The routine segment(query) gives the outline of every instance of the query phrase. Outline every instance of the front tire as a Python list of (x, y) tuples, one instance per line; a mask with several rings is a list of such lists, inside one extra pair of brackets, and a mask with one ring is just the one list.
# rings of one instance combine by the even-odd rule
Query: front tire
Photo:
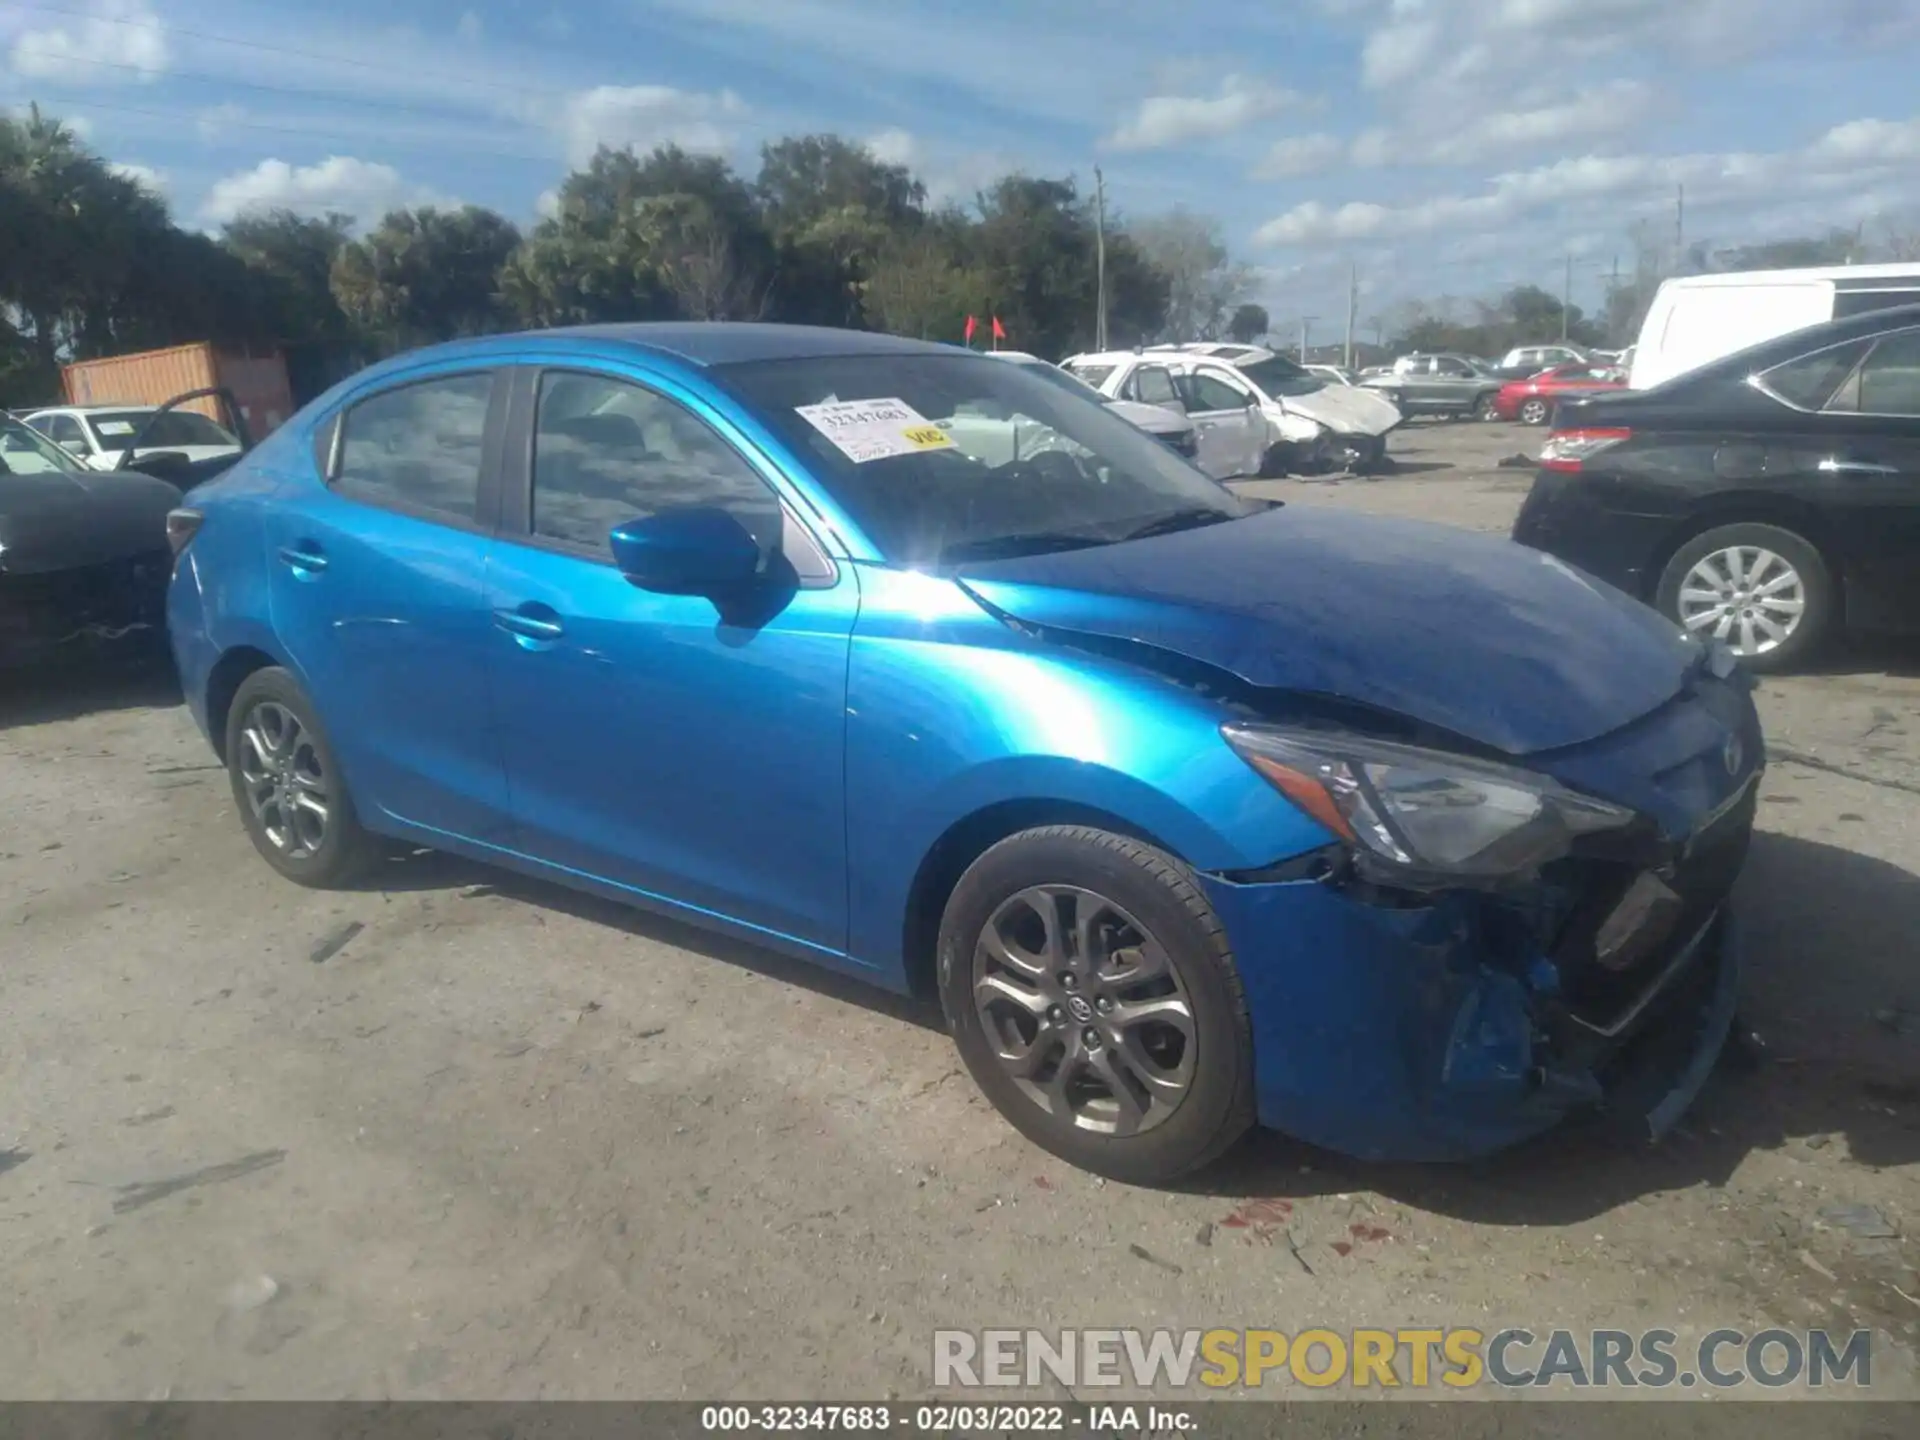
[(1750, 670), (1772, 672), (1793, 668), (1815, 650), (1836, 618), (1836, 592), (1829, 568), (1817, 548), (1793, 532), (1768, 524), (1740, 523), (1708, 530), (1682, 545), (1667, 564), (1657, 585), (1656, 606), (1689, 633), (1724, 640)]
[(1544, 399), (1535, 398), (1526, 400), (1519, 408), (1518, 417), (1522, 423), (1531, 426), (1540, 426), (1548, 423), (1552, 413), (1552, 406)]
[(1166, 1184), (1210, 1163), (1239, 1139), (1254, 1121), (1252, 1039), (1244, 996), (1227, 937), (1191, 870), (1172, 857), (1140, 841), (1089, 827), (1054, 826), (1020, 832), (987, 850), (964, 874), (948, 900), (939, 936), (938, 969), (942, 1004), (963, 1061), (984, 1093), (1011, 1124), (1036, 1145), (1082, 1168), (1134, 1184)]
[(263, 858), (283, 877), (313, 888), (340, 888), (355, 879), (378, 855), (377, 841), (361, 825), (335, 754), (311, 702), (288, 670), (269, 666), (251, 674), (240, 684), (228, 712), (225, 752), (233, 796), (250, 839)]
[(1496, 422), (1500, 419), (1496, 395), (1489, 394), (1481, 397), (1476, 402), (1473, 413), (1475, 419), (1482, 423)]

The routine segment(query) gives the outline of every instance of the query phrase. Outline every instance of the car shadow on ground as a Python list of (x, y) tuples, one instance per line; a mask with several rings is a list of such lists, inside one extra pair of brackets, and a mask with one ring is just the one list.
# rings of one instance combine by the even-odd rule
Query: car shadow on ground
[(170, 707), (182, 703), (181, 689), (169, 657), (152, 651), (90, 656), (0, 670), (0, 730), (66, 721), (100, 711)]
[(1799, 670), (1799, 674), (1809, 677), (1829, 675), (1841, 676), (1882, 675), (1892, 678), (1920, 678), (1920, 636), (1904, 635), (1853, 634), (1844, 636)]
[(1746, 962), (1742, 1019), (1764, 1042), (1757, 1057), (1734, 1046), (1680, 1128), (1657, 1148), (1634, 1145), (1599, 1124), (1574, 1124), (1489, 1159), (1455, 1164), (1385, 1165), (1352, 1161), (1261, 1132), (1181, 1189), (1230, 1197), (1291, 1199), (1370, 1190), (1413, 1208), (1478, 1223), (1549, 1227), (1580, 1222), (1658, 1192), (1725, 1184), (1748, 1154), (1798, 1141), (1843, 1142), (1855, 1162), (1879, 1169), (1920, 1163), (1920, 973), (1912, 963), (1912, 936), (1920, 934), (1920, 879), (1896, 866), (1831, 845), (1764, 832), (1757, 835), (1738, 899)]
[(434, 851), (397, 846), (356, 888), (368, 892), (449, 892), (476, 897), (496, 895), (656, 943), (678, 948), (852, 1005), (857, 1005), (944, 1035), (947, 1030), (937, 1004), (910, 998), (754, 943), (652, 911), (509, 870)]

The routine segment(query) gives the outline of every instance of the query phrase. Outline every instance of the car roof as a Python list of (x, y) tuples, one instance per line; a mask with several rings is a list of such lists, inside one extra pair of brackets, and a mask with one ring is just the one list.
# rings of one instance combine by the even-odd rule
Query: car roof
[(704, 368), (767, 361), (885, 355), (951, 355), (972, 353), (957, 345), (927, 342), (879, 333), (823, 327), (751, 322), (648, 322), (578, 326), (465, 339), (410, 352), (395, 359), (406, 363), (424, 358), (447, 359), (467, 355), (478, 357), (535, 341), (542, 344), (577, 341), (586, 346), (628, 346)]
[(137, 403), (119, 404), (44, 407), (27, 413), (36, 416), (61, 414), (80, 416), (113, 413), (138, 412), (151, 412), (160, 408), (153, 405)]

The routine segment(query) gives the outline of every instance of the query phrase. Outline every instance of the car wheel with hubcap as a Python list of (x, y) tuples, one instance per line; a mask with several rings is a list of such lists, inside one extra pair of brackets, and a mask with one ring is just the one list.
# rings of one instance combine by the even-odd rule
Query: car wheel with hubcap
[(942, 1005), (964, 1062), (984, 1093), (1016, 1128), (1042, 1148), (1095, 1173), (1143, 1184), (1171, 1182), (1218, 1157), (1253, 1124), (1252, 1037), (1241, 985), (1224, 931), (1191, 871), (1164, 851), (1130, 838), (1087, 827), (1059, 826), (1024, 831), (988, 849), (963, 875), (948, 901), (940, 932), (938, 963)]
[(282, 876), (311, 887), (328, 888), (348, 883), (377, 853), (377, 843), (359, 822), (336, 758), (309, 700), (288, 671), (273, 666), (249, 674), (236, 692), (228, 714), (225, 755), (235, 801), (254, 847)]
[(1552, 408), (1548, 401), (1538, 398), (1532, 398), (1525, 401), (1519, 408), (1518, 417), (1522, 423), (1531, 426), (1545, 425), (1551, 417)]
[(1783, 670), (1805, 657), (1819, 641), (1833, 617), (1834, 595), (1830, 571), (1816, 548), (1794, 532), (1766, 524), (1735, 524), (1710, 530), (1682, 545), (1665, 567), (1658, 586), (1657, 606), (1692, 635), (1721, 640), (1751, 669)]
[(1500, 419), (1497, 406), (1497, 399), (1495, 395), (1490, 394), (1479, 397), (1474, 408), (1474, 417), (1479, 421), (1485, 423), (1494, 422)]

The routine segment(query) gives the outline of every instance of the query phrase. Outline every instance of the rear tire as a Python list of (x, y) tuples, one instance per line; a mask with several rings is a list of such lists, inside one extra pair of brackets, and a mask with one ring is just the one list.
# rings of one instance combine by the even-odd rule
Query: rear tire
[(314, 889), (346, 887), (379, 856), (379, 841), (361, 826), (340, 766), (312, 703), (287, 669), (269, 666), (252, 673), (239, 685), (229, 709), (224, 752), (234, 799), (250, 839), (263, 858), (283, 877)]
[(1525, 401), (1519, 408), (1518, 417), (1522, 423), (1531, 426), (1545, 425), (1551, 419), (1553, 406), (1545, 399), (1533, 398)]
[[(1793, 668), (1815, 651), (1837, 618), (1837, 594), (1828, 565), (1816, 547), (1796, 533), (1770, 524), (1740, 523), (1710, 529), (1683, 544), (1666, 565), (1656, 588), (1656, 607), (1690, 633), (1726, 639), (1748, 669), (1766, 674)], [(1784, 626), (1785, 637), (1774, 641), (1767, 625)]]
[(1476, 420), (1483, 423), (1497, 422), (1500, 418), (1497, 407), (1497, 397), (1492, 393), (1480, 397), (1475, 404), (1473, 414)]
[(1211, 1163), (1254, 1124), (1253, 1048), (1243, 990), (1225, 932), (1189, 868), (1151, 845), (1090, 827), (1055, 826), (1023, 831), (989, 848), (963, 875), (948, 900), (940, 931), (937, 970), (942, 1003), (960, 1055), (979, 1087), (1007, 1120), (1033, 1143), (1078, 1167), (1135, 1184), (1166, 1184)]

